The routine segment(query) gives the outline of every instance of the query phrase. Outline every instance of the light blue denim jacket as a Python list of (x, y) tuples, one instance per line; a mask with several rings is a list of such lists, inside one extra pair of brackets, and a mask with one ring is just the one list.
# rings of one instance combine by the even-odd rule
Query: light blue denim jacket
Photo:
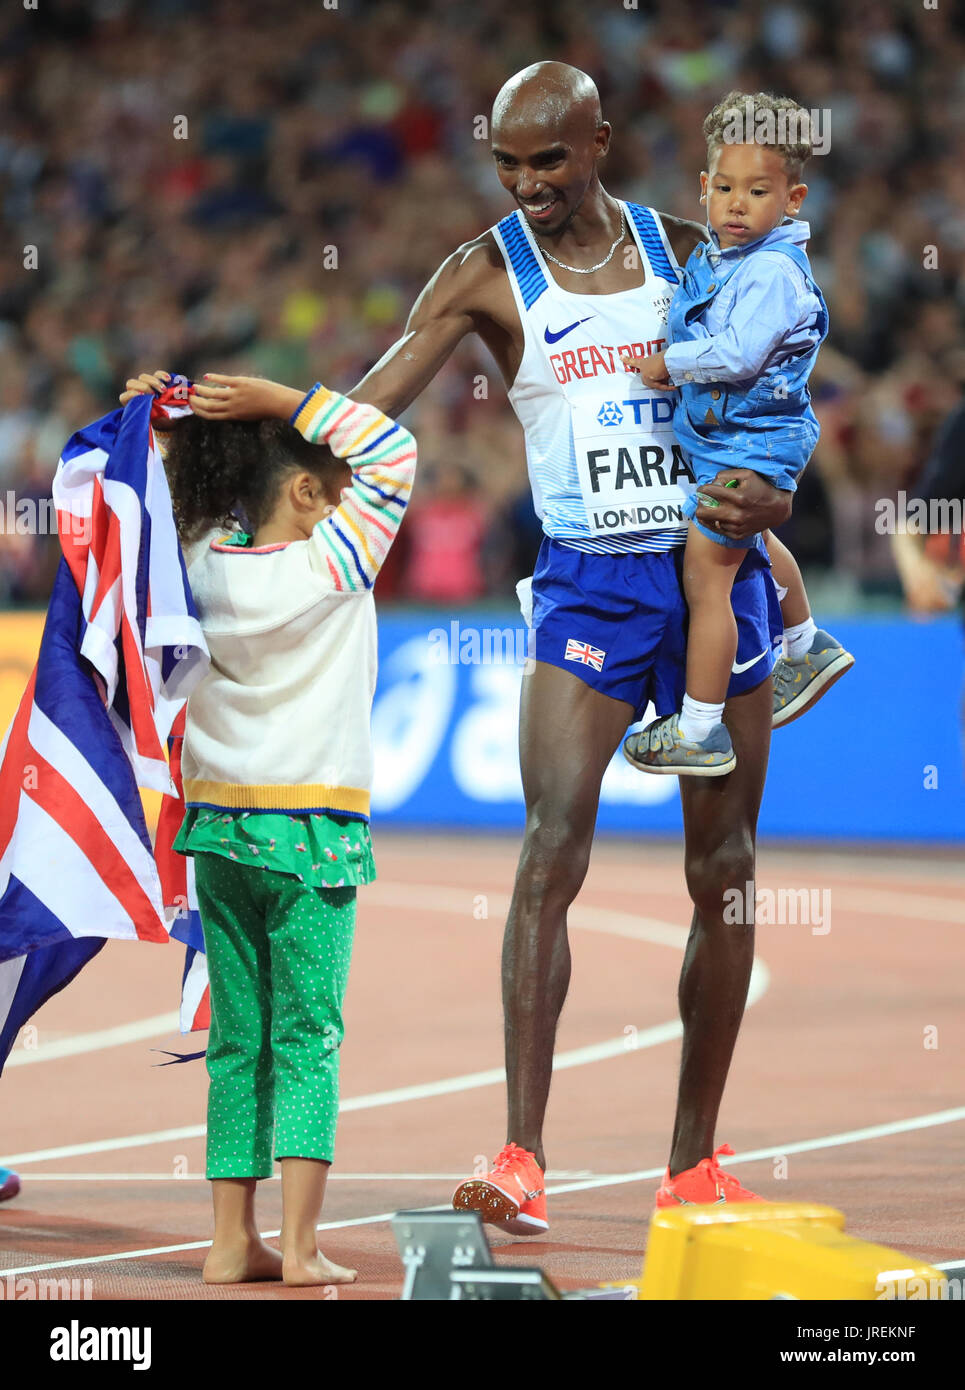
[(689, 456), (699, 482), (708, 482), (721, 468), (746, 467), (765, 475), (778, 488), (792, 491), (818, 439), (819, 427), (810, 402), (807, 380), (828, 327), (827, 309), (803, 248), (809, 238), (809, 225), (788, 220), (751, 245), (721, 250), (717, 241), (696, 247), (687, 262), (669, 313), (670, 344), (665, 355), (667, 370), (681, 394), (674, 421), (679, 442)]

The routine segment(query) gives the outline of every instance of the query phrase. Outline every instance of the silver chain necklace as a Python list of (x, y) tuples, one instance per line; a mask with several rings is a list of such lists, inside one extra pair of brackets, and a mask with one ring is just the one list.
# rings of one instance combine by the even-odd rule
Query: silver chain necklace
[(626, 236), (626, 224), (624, 211), (621, 206), (621, 226), (619, 235), (613, 243), (607, 256), (595, 265), (583, 268), (569, 266), (559, 260), (543, 247), (540, 248), (544, 256), (558, 266), (572, 273), (581, 274), (590, 274), (606, 266), (612, 258), (617, 248)]

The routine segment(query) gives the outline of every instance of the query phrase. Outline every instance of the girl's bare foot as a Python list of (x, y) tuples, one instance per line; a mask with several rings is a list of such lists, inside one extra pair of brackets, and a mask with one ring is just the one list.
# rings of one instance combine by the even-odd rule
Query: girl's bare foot
[(283, 1264), (281, 1252), (270, 1246), (258, 1236), (236, 1244), (213, 1245), (204, 1262), (202, 1277), (206, 1284), (230, 1284), (276, 1280), (283, 1278)]
[(346, 1284), (354, 1283), (358, 1278), (357, 1270), (340, 1266), (328, 1260), (321, 1252), (316, 1250), (314, 1257), (304, 1257), (296, 1253), (286, 1253), (283, 1258), (282, 1276), (286, 1285), (297, 1286)]

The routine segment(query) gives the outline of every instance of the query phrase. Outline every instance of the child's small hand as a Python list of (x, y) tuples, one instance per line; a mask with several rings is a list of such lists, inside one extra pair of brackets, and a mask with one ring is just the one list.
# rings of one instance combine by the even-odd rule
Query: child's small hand
[(207, 420), (252, 420), (270, 418), (288, 419), (304, 398), (304, 392), (262, 378), (205, 373), (201, 381), (196, 383), (189, 400), (193, 412)]
[(136, 378), (128, 379), (125, 385), (125, 390), (120, 394), (119, 399), (121, 405), (125, 405), (132, 399), (138, 395), (153, 391), (160, 395), (167, 389), (171, 379), (171, 374), (164, 371), (158, 371), (154, 373), (142, 373)]
[(621, 362), (626, 366), (634, 369), (639, 372), (643, 384), (653, 389), (664, 390), (675, 390), (664, 361), (665, 355), (663, 351), (641, 358), (621, 357)]

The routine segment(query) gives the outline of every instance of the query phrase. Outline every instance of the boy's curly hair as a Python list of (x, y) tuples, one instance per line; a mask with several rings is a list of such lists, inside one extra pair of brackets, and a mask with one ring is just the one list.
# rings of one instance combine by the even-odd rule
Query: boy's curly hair
[(316, 474), (330, 500), (337, 503), (347, 468), (326, 446), (310, 443), (287, 421), (272, 419), (249, 421), (211, 421), (192, 414), (171, 421), (164, 433), (164, 460), (178, 533), (183, 541), (196, 540), (203, 531), (219, 526), (231, 528), (240, 524), (253, 532), (269, 518), (277, 502), (280, 485), (288, 473), (306, 471)]
[(703, 123), (703, 133), (706, 140), (709, 164), (715, 149), (725, 144), (754, 143), (773, 149), (782, 156), (789, 181), (795, 183), (800, 181), (804, 165), (812, 153), (810, 113), (791, 98), (764, 92), (751, 94), (736, 90), (727, 94), (708, 114)]

